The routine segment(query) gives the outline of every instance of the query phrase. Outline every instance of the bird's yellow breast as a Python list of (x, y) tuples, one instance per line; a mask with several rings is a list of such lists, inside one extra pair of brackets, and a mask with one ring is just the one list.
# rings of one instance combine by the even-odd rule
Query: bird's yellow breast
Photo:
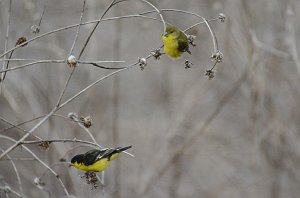
[(117, 153), (118, 154), (113, 154), (108, 161), (108, 158), (104, 158), (99, 160), (92, 164), (87, 166), (88, 165), (84, 165), (84, 163), (80, 163), (76, 162), (72, 165), (77, 168), (85, 171), (89, 171), (100, 172), (106, 169), (110, 164), (112, 160), (116, 158), (119, 154)]
[(164, 46), (164, 51), (167, 55), (171, 57), (176, 58), (181, 56), (182, 52), (178, 50), (179, 44), (178, 46), (178, 41), (177, 37), (171, 34), (167, 36), (163, 36), (162, 39)]

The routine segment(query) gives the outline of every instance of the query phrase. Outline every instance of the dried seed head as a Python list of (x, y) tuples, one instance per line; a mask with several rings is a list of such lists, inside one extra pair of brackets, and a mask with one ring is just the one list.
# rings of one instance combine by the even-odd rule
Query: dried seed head
[(195, 44), (194, 41), (196, 38), (196, 36), (194, 35), (187, 35), (188, 41), (188, 43), (194, 47), (197, 45)]
[(43, 189), (45, 185), (45, 184), (39, 177), (35, 177), (34, 179), (34, 183), (39, 189)]
[(97, 188), (98, 186), (98, 180), (95, 172), (88, 171), (84, 173), (86, 174), (81, 178), (85, 178), (88, 185), (89, 183), (92, 187), (92, 190)]
[(36, 25), (32, 25), (34, 26), (31, 26), (31, 29), (34, 34), (38, 34), (40, 31), (40, 26)]
[[(22, 37), (18, 38), (18, 39), (15, 45), (16, 46), (20, 45), (22, 47), (27, 46), (25, 45), (29, 44), (24, 42), (27, 42), (27, 41), (26, 37)], [(22, 43), (26, 43), (24, 44)]]
[(69, 117), (72, 121), (81, 123), (82, 124), (87, 128), (90, 128), (88, 127), (92, 126), (93, 122), (92, 124), (92, 120), (90, 116), (82, 116), (79, 118), (77, 114), (73, 112), (70, 112), (68, 115), (68, 119)]
[(39, 185), (41, 180), (39, 179), (41, 178), (35, 177), (34, 179), (34, 183), (35, 185)]
[(138, 58), (138, 62), (141, 69), (143, 71), (146, 66), (147, 66), (147, 62), (146, 58)]
[(224, 13), (219, 13), (218, 18), (221, 22), (225, 22), (226, 16)]
[(215, 60), (218, 64), (219, 63), (223, 61), (223, 54), (219, 51), (216, 52), (211, 55), (211, 59)]
[(78, 63), (76, 57), (74, 55), (70, 55), (67, 60), (67, 65), (68, 63), (69, 67), (73, 68), (76, 67)]
[(47, 141), (45, 141), (37, 145), (43, 150), (48, 151), (50, 147), (51, 142)]
[(193, 63), (188, 60), (186, 60), (184, 61), (185, 69), (191, 68), (191, 66)]
[(163, 54), (160, 52), (160, 49), (155, 49), (157, 50), (151, 51), (151, 55), (157, 60), (159, 60), (161, 55)]
[(211, 68), (210, 70), (206, 70), (206, 74), (204, 75), (208, 76), (209, 81), (210, 80), (213, 79), (215, 75), (215, 70), (214, 72)]
[(87, 128), (91, 127), (92, 125), (92, 120), (90, 116), (82, 117), (84, 116), (80, 117), (80, 119), (83, 125)]

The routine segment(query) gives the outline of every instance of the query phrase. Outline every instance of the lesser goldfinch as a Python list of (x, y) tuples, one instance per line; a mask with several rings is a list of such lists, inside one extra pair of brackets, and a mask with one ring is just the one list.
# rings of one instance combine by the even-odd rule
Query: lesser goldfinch
[(125, 146), (127, 147), (110, 148), (100, 149), (102, 150), (94, 149), (89, 151), (83, 154), (81, 154), (74, 156), (71, 160), (71, 165), (81, 170), (87, 171), (100, 172), (104, 170), (110, 165), (111, 161), (115, 159), (120, 153), (132, 147), (133, 146)]
[(168, 26), (166, 29), (165, 33), (162, 37), (162, 41), (164, 45), (164, 51), (168, 56), (173, 58), (177, 58), (181, 56), (183, 52), (188, 52), (190, 55), (188, 40), (187, 36), (178, 28), (175, 26)]

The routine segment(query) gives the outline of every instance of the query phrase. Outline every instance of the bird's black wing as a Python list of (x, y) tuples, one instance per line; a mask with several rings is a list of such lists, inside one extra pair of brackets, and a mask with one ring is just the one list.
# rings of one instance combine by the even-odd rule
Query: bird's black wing
[(83, 161), (85, 165), (91, 165), (96, 161), (97, 161), (99, 156), (101, 156), (105, 153), (107, 149), (97, 150), (99, 149), (94, 149), (92, 150), (91, 150), (84, 154), (84, 159)]
[(188, 40), (186, 36), (183, 32), (180, 32), (180, 35), (178, 39), (178, 50), (182, 52), (186, 52), (190, 53), (189, 49)]

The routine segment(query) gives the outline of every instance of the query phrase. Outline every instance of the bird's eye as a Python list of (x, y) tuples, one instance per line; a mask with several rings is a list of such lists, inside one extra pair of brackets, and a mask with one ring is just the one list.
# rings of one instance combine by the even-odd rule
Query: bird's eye
[(174, 31), (169, 32), (172, 34)]

